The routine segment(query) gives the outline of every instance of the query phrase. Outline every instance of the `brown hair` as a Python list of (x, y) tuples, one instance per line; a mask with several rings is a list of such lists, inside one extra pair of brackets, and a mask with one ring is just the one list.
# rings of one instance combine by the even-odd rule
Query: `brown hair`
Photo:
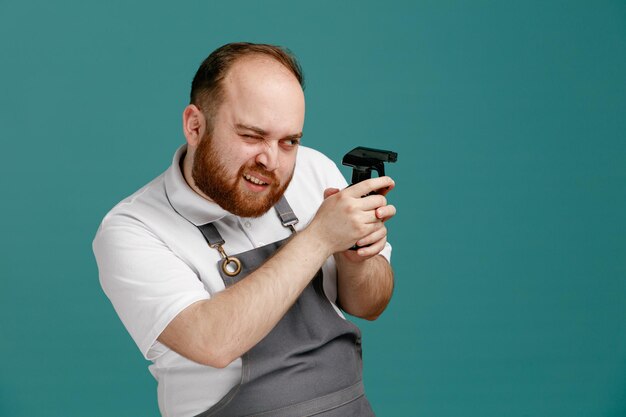
[(203, 61), (195, 75), (192, 82), (190, 97), (190, 103), (199, 107), (207, 119), (208, 132), (212, 132), (213, 118), (223, 99), (223, 90), (222, 81), (235, 61), (240, 58), (248, 55), (259, 54), (269, 56), (282, 64), (293, 73), (300, 84), (304, 89), (304, 79), (302, 70), (294, 55), (287, 49), (279, 46), (264, 44), (245, 43), (230, 43), (222, 46), (214, 51)]

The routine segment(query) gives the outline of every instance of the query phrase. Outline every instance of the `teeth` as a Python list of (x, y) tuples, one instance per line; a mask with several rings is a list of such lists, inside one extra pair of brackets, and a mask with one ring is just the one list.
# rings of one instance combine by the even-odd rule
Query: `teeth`
[(244, 174), (244, 177), (249, 181), (259, 185), (266, 185), (268, 184), (256, 178), (251, 176), (248, 174)]

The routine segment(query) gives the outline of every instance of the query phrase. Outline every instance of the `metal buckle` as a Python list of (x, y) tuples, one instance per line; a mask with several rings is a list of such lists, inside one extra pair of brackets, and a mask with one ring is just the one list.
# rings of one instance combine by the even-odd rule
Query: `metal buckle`
[[(239, 274), (242, 268), (242, 265), (239, 259), (235, 257), (229, 256), (226, 254), (221, 244), (216, 245), (210, 245), (217, 249), (222, 257), (223, 261), (221, 265), (221, 268), (224, 273), (225, 274), (230, 277), (233, 277)], [(234, 270), (229, 270), (228, 267), (234, 263)]]

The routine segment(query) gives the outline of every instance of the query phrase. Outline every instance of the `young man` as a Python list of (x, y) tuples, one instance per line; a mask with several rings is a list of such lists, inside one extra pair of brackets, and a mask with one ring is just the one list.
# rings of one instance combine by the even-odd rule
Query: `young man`
[[(187, 143), (177, 151), (170, 169), (114, 208), (104, 219), (93, 242), (102, 287), (145, 357), (153, 361), (150, 370), (158, 381), (159, 407), (165, 417), (264, 415), (268, 416), (373, 416), (362, 387), (360, 337), (358, 328), (343, 318), (340, 310), (372, 321), (383, 312), (392, 294), (393, 276), (384, 222), (397, 212), (383, 197), (395, 185), (389, 177), (373, 178), (348, 188), (336, 165), (319, 153), (301, 145), (305, 108), (301, 70), (293, 57), (283, 49), (269, 45), (238, 43), (220, 47), (203, 62), (193, 80), (190, 103), (183, 112), (183, 130)], [(377, 189), (379, 194), (362, 197)], [(356, 243), (361, 249), (349, 250)]]

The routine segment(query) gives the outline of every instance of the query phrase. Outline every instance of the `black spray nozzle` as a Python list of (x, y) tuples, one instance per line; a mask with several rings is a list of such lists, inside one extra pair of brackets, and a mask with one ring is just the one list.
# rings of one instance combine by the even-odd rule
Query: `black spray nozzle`
[(384, 176), (384, 162), (397, 162), (397, 153), (391, 151), (361, 147), (357, 147), (350, 151), (343, 157), (342, 164), (353, 168), (352, 179), (352, 184), (371, 178), (371, 171), (373, 170), (377, 171), (378, 176)]

